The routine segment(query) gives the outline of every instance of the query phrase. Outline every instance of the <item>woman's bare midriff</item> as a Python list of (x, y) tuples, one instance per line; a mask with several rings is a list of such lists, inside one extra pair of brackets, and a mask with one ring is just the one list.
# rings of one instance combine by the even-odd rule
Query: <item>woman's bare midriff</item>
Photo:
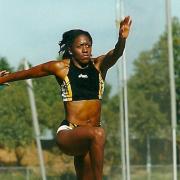
[(82, 126), (100, 126), (100, 122), (101, 106), (101, 100), (80, 100), (82, 101), (77, 101), (65, 102), (64, 104), (66, 112), (66, 119), (70, 122), (74, 124), (76, 124)]

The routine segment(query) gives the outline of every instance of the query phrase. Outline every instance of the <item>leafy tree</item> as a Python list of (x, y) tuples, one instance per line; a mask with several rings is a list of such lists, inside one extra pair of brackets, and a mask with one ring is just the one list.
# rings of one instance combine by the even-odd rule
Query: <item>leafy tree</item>
[[(149, 137), (157, 137), (155, 138), (163, 137), (170, 140), (171, 138), (171, 115), (170, 103), (169, 70), (168, 58), (167, 35), (167, 31), (165, 31), (160, 37), (159, 39), (150, 50), (142, 52), (139, 56), (134, 62), (134, 74), (130, 78), (128, 82), (129, 118), (130, 124), (131, 136), (138, 137), (141, 141), (145, 141)], [(173, 22), (173, 40), (174, 50), (175, 70), (177, 102), (178, 111), (177, 116), (179, 120), (180, 96), (180, 90), (179, 92), (180, 84), (180, 62), (180, 23), (178, 19), (174, 17)]]
[[(12, 66), (11, 68), (6, 58), (4, 57), (0, 57), (0, 72), (2, 70), (6, 70), (10, 72), (13, 70)], [(6, 86), (0, 85), (0, 90), (4, 89), (5, 87)]]
[[(142, 132), (143, 125), (145, 121), (146, 127), (143, 131), (146, 138), (147, 132), (154, 136), (156, 131), (157, 132), (161, 131), (161, 127), (164, 126), (170, 125), (170, 110), (169, 105), (170, 107), (169, 76), (167, 46), (167, 32), (164, 32), (158, 41), (151, 50), (147, 51), (141, 53), (134, 63), (135, 67), (134, 71), (134, 75), (132, 76), (128, 82), (129, 92), (130, 117), (130, 118), (133, 123), (132, 128), (136, 131)], [(179, 21), (175, 18), (173, 21), (173, 37), (175, 37), (174, 41), (175, 57), (175, 62), (177, 62), (177, 46), (179, 49), (179, 45), (177, 39), (180, 29)], [(178, 70), (175, 65), (177, 75), (180, 71), (180, 69)], [(177, 80), (175, 84), (178, 84)], [(141, 134), (141, 138), (143, 137)]]
[(176, 18), (174, 18), (173, 25), (173, 45), (174, 49), (173, 47), (174, 58), (175, 64), (174, 63), (175, 71), (176, 88), (177, 107), (177, 118), (179, 125), (180, 123), (180, 21)]
[(6, 70), (11, 72), (12, 70), (13, 72), (13, 69), (10, 65), (8, 61), (5, 57), (0, 57), (0, 70)]
[[(4, 89), (0, 91), (0, 125), (1, 123), (0, 130), (0, 146), (6, 146), (17, 149), (17, 159), (19, 160), (18, 164), (20, 164), (20, 159), (21, 159), (19, 151), (19, 147), (28, 145), (34, 141), (34, 131), (32, 123), (32, 118), (28, 95), (27, 90), (27, 85), (25, 81), (15, 82), (11, 83), (11, 85)], [(40, 121), (41, 133), (43, 130), (48, 128), (53, 129), (54, 135), (56, 132), (56, 130), (62, 120), (64, 115), (62, 110), (63, 106), (62, 102), (60, 102), (57, 84), (52, 77), (47, 77), (39, 79), (34, 79), (33, 82), (37, 108), (39, 123)], [(6, 59), (3, 59), (1, 65), (1, 69), (12, 70)], [(22, 69), (21, 64), (18, 69)]]
[(119, 97), (116, 95), (112, 97), (110, 95), (111, 90), (111, 86), (110, 85), (106, 83), (105, 87), (105, 91), (103, 97), (102, 114), (102, 118), (101, 123), (102, 121), (102, 125), (105, 129), (106, 133), (106, 139), (105, 158), (105, 163), (112, 167), (112, 170), (119, 165), (121, 161), (120, 154), (120, 134), (119, 113)]
[(53, 131), (54, 136), (56, 133), (57, 128), (62, 120), (66, 117), (64, 117), (64, 113), (63, 104), (60, 95), (60, 88), (54, 77), (44, 77), (42, 78), (33, 80), (34, 90), (37, 104), (38, 114), (40, 124), (46, 128), (52, 129)]
[[(25, 146), (33, 141), (34, 137), (33, 136), (33, 131), (31, 117), (29, 103), (27, 97), (27, 92), (25, 89), (25, 84), (19, 82), (18, 84), (16, 83), (12, 84), (11, 86), (7, 87), (1, 91), (0, 92), (0, 100), (1, 98), (0, 105), (0, 142), (1, 146), (7, 146), (11, 148), (15, 149), (21, 146)], [(17, 151), (16, 150), (17, 154), (17, 159), (19, 160), (16, 164), (20, 164), (20, 159), (21, 159)]]

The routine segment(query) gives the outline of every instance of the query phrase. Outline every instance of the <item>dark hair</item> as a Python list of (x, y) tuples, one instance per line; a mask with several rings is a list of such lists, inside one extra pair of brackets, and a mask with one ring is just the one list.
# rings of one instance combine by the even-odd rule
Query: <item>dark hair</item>
[(59, 43), (60, 48), (59, 55), (63, 54), (62, 55), (63, 60), (64, 59), (67, 58), (71, 58), (71, 54), (69, 53), (69, 49), (72, 45), (75, 39), (76, 38), (80, 35), (86, 35), (90, 40), (92, 45), (92, 38), (90, 34), (89, 33), (89, 32), (82, 30), (78, 29), (75, 29), (67, 31), (64, 33), (63, 32), (62, 39)]

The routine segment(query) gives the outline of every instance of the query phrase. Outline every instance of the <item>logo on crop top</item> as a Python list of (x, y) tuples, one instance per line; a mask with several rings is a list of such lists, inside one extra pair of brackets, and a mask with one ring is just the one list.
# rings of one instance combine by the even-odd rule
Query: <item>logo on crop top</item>
[(80, 74), (79, 73), (78, 78), (88, 78), (88, 75), (84, 74)]

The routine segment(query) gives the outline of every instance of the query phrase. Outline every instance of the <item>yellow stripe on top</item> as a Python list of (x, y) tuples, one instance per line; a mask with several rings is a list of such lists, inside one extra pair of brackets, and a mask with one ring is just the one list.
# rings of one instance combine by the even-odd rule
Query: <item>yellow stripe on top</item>
[(61, 85), (61, 92), (63, 100), (64, 101), (72, 101), (72, 91), (70, 82), (68, 76), (66, 76), (65, 79), (64, 79), (62, 84)]
[(104, 81), (101, 75), (101, 73), (99, 73), (99, 94), (98, 95), (99, 99), (102, 99), (102, 97), (104, 90)]

